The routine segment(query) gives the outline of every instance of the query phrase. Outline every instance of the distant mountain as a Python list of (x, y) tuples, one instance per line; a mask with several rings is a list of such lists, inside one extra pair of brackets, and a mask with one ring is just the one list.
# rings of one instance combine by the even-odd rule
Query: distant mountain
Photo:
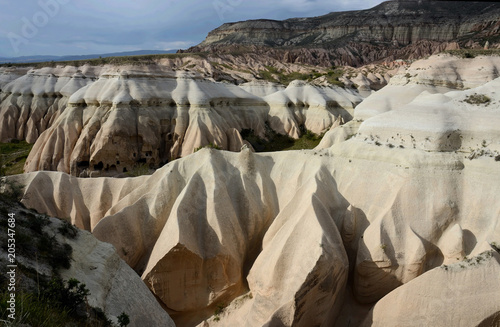
[(6, 58), (0, 57), (0, 63), (33, 63), (37, 62), (58, 61), (66, 61), (81, 60), (110, 57), (132, 56), (143, 55), (161, 54), (176, 53), (177, 50), (160, 51), (158, 50), (141, 50), (139, 51), (133, 51), (112, 53), (98, 54), (82, 55), (60, 56), (46, 56), (42, 55), (36, 56), (23, 56), (11, 58)]
[(289, 19), (282, 21), (260, 19), (233, 23), (227, 23), (210, 32), (205, 40), (198, 45), (187, 50), (188, 52), (239, 53), (251, 51), (271, 55), (286, 62), (323, 65), (325, 66), (346, 64), (356, 66), (378, 61), (401, 59), (417, 59), (447, 49), (483, 47), (487, 40), (491, 46), (497, 47), (500, 43), (500, 2), (411, 0), (394, 0), (385, 2), (371, 9), (354, 11), (334, 12), (318, 17)]

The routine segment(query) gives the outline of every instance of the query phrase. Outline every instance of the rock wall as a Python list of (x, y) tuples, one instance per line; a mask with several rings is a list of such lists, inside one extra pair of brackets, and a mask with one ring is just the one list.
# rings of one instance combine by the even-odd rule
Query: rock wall
[(48, 68), (28, 71), (25, 75), (20, 76), (26, 69), (2, 69), (2, 78), (0, 86), (0, 141), (11, 139), (24, 139), (33, 144), (41, 133), (51, 126), (64, 111), (67, 105), (69, 97), (79, 89), (91, 83), (95, 77), (87, 77), (82, 71), (72, 67), (68, 67), (64, 69), (52, 69)]
[[(225, 24), (210, 32), (205, 40), (198, 45), (187, 50), (189, 52), (209, 51), (216, 53), (240, 51), (244, 49), (271, 54), (285, 62), (314, 64), (323, 66), (340, 65), (358, 66), (378, 61), (391, 61), (397, 59), (418, 59), (446, 49), (456, 49), (462, 47), (484, 46), (485, 42), (497, 34), (499, 29), (500, 5), (491, 2), (425, 1), (387, 1), (373, 8), (365, 10), (341, 12), (333, 12), (319, 17), (287, 19), (283, 21), (263, 20), (254, 20)], [(498, 47), (497, 43), (491, 47)]]
[(174, 159), (188, 155), (198, 148), (210, 144), (232, 151), (238, 151), (245, 143), (239, 132), (243, 129), (253, 130), (256, 135), (265, 138), (266, 123), (276, 131), (298, 139), (301, 125), (318, 134), (330, 127), (334, 120), (341, 116), (348, 121), (352, 116), (354, 107), (363, 99), (356, 92), (335, 87), (320, 87), (298, 82), (292, 84), (287, 88), (270, 83), (251, 83), (240, 86), (208, 80), (196, 73), (172, 70), (168, 65), (143, 66), (122, 66), (46, 68), (32, 70), (20, 77), (9, 71), (4, 74), (5, 85), (1, 90), (0, 117), (0, 135), (2, 141), (16, 138), (36, 142), (26, 163), (25, 171), (48, 170), (64, 171), (76, 176), (114, 176), (130, 172), (138, 166), (154, 169)]

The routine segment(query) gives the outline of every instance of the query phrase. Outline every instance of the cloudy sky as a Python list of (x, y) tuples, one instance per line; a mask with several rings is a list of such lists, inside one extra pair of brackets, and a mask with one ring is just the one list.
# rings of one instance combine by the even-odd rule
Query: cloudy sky
[(263, 18), (280, 20), (295, 17), (308, 17), (321, 15), (329, 12), (362, 9), (366, 9), (382, 2), (382, 0), (199, 0), (143, 0), (139, 1), (119, 0), (0, 0), (0, 57), (10, 57), (40, 55), (79, 55), (141, 50), (164, 50), (184, 48), (197, 44), (205, 38), (208, 32), (226, 22)]

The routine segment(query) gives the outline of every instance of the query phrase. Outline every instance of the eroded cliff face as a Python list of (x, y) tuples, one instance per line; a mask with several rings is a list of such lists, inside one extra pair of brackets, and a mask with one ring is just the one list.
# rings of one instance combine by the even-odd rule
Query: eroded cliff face
[(492, 40), (496, 47), (496, 36), (499, 30), (500, 7), (497, 3), (447, 1), (387, 1), (371, 9), (345, 12), (334, 12), (323, 16), (311, 18), (288, 19), (283, 21), (256, 20), (225, 24), (209, 33), (203, 42), (187, 51), (194, 52), (200, 51), (231, 52), (242, 47), (256, 51), (268, 52), (288, 62), (315, 64), (326, 66), (334, 64), (356, 66), (382, 60), (390, 61), (396, 59), (417, 59), (447, 49), (455, 49), (459, 47), (483, 46), (486, 40)]
[[(81, 179), (57, 172), (37, 172), (9, 177), (26, 185), (23, 202), (29, 207), (61, 217), (71, 217), (71, 221), (115, 246), (124, 260), (139, 273), (179, 326), (207, 325), (222, 326), (331, 326), (335, 324), (396, 326), (404, 324), (417, 312), (428, 312), (432, 308), (422, 299), (435, 298), (450, 277), (454, 281), (446, 291), (448, 302), (464, 308), (470, 300), (478, 310), (471, 314), (450, 306), (431, 307), (439, 313), (425, 315), (425, 324), (437, 326), (485, 323), (498, 320), (500, 290), (494, 281), (476, 288), (477, 277), (494, 275), (499, 268), (498, 255), (491, 251), (500, 243), (499, 206), (500, 165), (499, 98), (500, 79), (492, 74), (498, 58), (459, 59), (441, 55), (415, 64), (408, 70), (422, 72), (418, 77), (408, 77), (403, 70), (393, 82), (407, 80), (407, 84), (396, 89), (401, 102), (399, 106), (390, 101), (392, 95), (382, 90), (368, 98), (353, 121), (345, 125), (336, 124), (326, 136), (330, 144), (323, 143), (315, 150), (257, 154), (245, 149), (238, 153), (206, 149), (166, 165), (151, 176), (125, 179)], [(449, 74), (453, 67), (468, 67), (457, 71), (463, 84), (463, 89), (449, 88), (457, 85), (457, 75)]]
[(93, 69), (84, 72), (73, 67), (64, 68), (44, 68), (36, 71), (23, 69), (2, 68), (0, 72), (1, 79), (0, 84), (0, 140), (4, 141), (11, 138), (24, 139), (33, 144), (41, 133), (51, 126), (55, 120), (59, 117), (66, 107), (70, 96), (78, 90), (96, 79)]
[[(245, 143), (240, 134), (243, 129), (252, 130), (255, 135), (265, 139), (268, 126), (276, 132), (298, 138), (302, 127), (319, 134), (325, 131), (341, 116), (345, 121), (351, 120), (354, 108), (363, 99), (354, 89), (320, 85), (296, 81), (287, 86), (263, 81), (255, 81), (238, 85), (214, 81), (192, 71), (174, 70), (168, 63), (148, 66), (91, 66), (32, 69), (20, 77), (18, 70), (4, 69), (2, 76), (5, 84), (2, 88), (0, 107), (0, 136), (3, 141), (14, 138), (36, 142), (25, 165), (25, 171), (48, 170), (64, 171), (76, 176), (113, 176), (129, 172), (139, 165), (154, 169), (170, 161), (190, 154), (197, 148), (211, 144), (230, 151), (239, 151)], [(198, 65), (204, 65), (207, 61), (199, 61)]]

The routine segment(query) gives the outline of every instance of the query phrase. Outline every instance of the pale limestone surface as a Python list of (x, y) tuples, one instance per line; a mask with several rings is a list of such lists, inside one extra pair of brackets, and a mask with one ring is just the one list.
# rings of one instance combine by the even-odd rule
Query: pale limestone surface
[[(493, 242), (500, 243), (499, 152), (500, 136), (495, 128), (500, 122), (499, 78), (471, 89), (435, 94), (417, 94), (409, 104), (393, 110), (385, 110), (371, 118), (341, 125), (338, 118), (329, 134), (335, 136), (330, 144), (314, 150), (256, 154), (246, 149), (238, 153), (206, 149), (167, 164), (150, 176), (122, 179), (103, 178), (81, 179), (57, 172), (37, 172), (11, 177), (26, 185), (23, 203), (40, 211), (61, 217), (68, 217), (80, 227), (92, 231), (97, 238), (112, 243), (126, 262), (139, 273), (179, 326), (236, 326), (332, 326), (340, 316), (339, 322), (350, 322), (341, 312), (356, 312), (356, 302), (370, 305), (408, 283), (415, 282), (446, 265), (477, 255), (490, 248)], [(479, 288), (474, 305), (491, 309), (477, 312), (477, 323), (494, 319), (500, 305)], [(374, 310), (374, 317), (383, 321), (384, 312), (397, 303), (404, 307), (397, 298)], [(485, 95), (491, 100), (483, 104), (470, 104), (464, 101), (473, 94)], [(478, 272), (485, 278), (497, 278), (496, 267)], [(467, 321), (467, 311), (453, 310), (454, 319)], [(425, 282), (418, 284), (423, 294), (437, 292)], [(218, 305), (229, 303), (228, 308), (216, 315)], [(474, 274), (465, 276), (464, 283), (474, 278)]]

